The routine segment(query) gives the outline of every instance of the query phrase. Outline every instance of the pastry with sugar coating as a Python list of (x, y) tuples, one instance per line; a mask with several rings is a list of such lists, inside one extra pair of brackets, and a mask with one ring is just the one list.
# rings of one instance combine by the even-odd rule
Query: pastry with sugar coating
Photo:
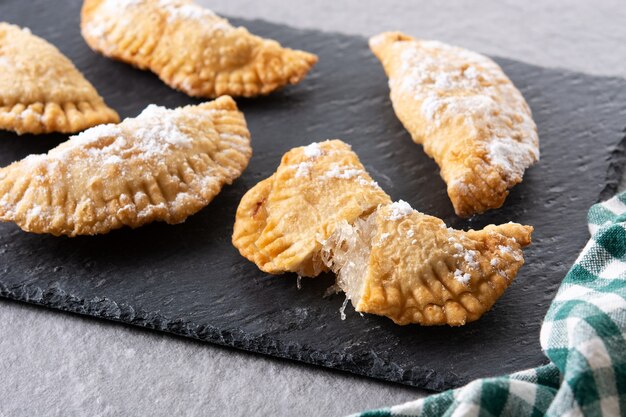
[(397, 324), (444, 325), (459, 326), (478, 319), (489, 310), (515, 278), (524, 261), (522, 248), (531, 243), (532, 227), (513, 223), (490, 225), (481, 230), (464, 231), (447, 228), (442, 220), (414, 210), (401, 200), (377, 209), (373, 214), (350, 225), (346, 222), (341, 223), (324, 243), (322, 254), (325, 264), (337, 274), (337, 285), (351, 302), (357, 312), (370, 313), (389, 317)]
[(294, 272), (302, 276), (313, 277), (326, 269), (320, 255), (323, 241), (331, 234), (341, 221), (351, 222), (374, 211), (378, 205), (390, 203), (390, 198), (367, 173), (350, 146), (339, 140), (330, 140), (292, 149), (283, 156), (280, 165), (275, 173), (252, 188), (244, 195), (237, 210), (232, 242), (243, 256), (255, 263), (263, 271), (273, 274)]
[(55, 132), (66, 133), (74, 133), (102, 123), (114, 123), (120, 121), (117, 113), (106, 105), (103, 99), (66, 56), (62, 54), (58, 49), (43, 39), (32, 34), (29, 29), (6, 23), (0, 22), (0, 129), (14, 131), (19, 134), (42, 134)]
[(397, 32), (388, 32), (372, 37), (369, 42), (371, 49), (381, 62), (389, 79), (390, 95), (395, 113), (416, 143), (422, 144), (425, 152), (436, 161), (441, 170), (441, 175), (447, 184), (447, 192), (458, 216), (467, 217), (502, 206), (512, 186), (521, 182), (525, 170), (540, 158), (537, 129), (528, 106), (522, 95), (496, 63), (482, 55), (435, 41), (418, 40)]
[(296, 84), (302, 80), (317, 61), (316, 55), (306, 52), (282, 47), (278, 42), (253, 35), (242, 27), (234, 27), (225, 19), (218, 16), (210, 10), (195, 4), (190, 0), (84, 0), (81, 16), (81, 28), (83, 37), (92, 49), (108, 57), (128, 63), (141, 69), (148, 69), (157, 74), (166, 84), (191, 96), (212, 98), (222, 95), (253, 97), (267, 94), (288, 84)]
[(126, 119), (119, 124), (101, 125), (87, 130), (42, 155), (33, 155), (0, 169), (0, 221), (15, 223), (25, 231), (69, 236), (102, 234), (124, 226), (135, 228), (154, 221), (162, 221), (172, 224), (179, 223), (209, 204), (220, 191), (223, 185), (232, 183), (246, 167), (251, 156), (250, 137), (244, 117), (230, 97), (225, 96), (211, 102), (171, 109), (150, 105), (138, 117)]

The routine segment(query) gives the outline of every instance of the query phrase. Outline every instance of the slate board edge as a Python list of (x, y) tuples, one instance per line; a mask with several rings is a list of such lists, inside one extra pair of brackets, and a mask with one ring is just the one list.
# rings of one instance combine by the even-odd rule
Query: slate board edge
[[(248, 353), (256, 353), (327, 368), (382, 380), (386, 382), (393, 382), (433, 391), (439, 391), (464, 385), (469, 381), (453, 373), (441, 373), (428, 368), (417, 367), (403, 368), (379, 357), (373, 352), (358, 356), (335, 352), (318, 351), (296, 343), (282, 343), (265, 336), (251, 337), (240, 331), (223, 331), (209, 325), (199, 325), (191, 321), (167, 318), (162, 315), (135, 309), (131, 306), (117, 303), (107, 298), (82, 299), (59, 288), (50, 287), (44, 290), (40, 287), (27, 284), (10, 288), (0, 283), (0, 297), (85, 316), (90, 318), (103, 319), (194, 339), (244, 351)], [(369, 369), (369, 375), (362, 374), (361, 369)]]

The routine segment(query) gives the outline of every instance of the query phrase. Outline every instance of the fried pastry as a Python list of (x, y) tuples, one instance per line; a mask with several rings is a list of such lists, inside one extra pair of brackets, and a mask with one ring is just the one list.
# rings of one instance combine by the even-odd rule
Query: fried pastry
[(251, 157), (250, 137), (244, 117), (230, 97), (222, 97), (214, 101), (170, 110), (150, 104), (137, 118), (125, 119), (122, 123), (101, 125), (87, 130), (63, 143), (46, 154), (30, 156), (0, 170), (0, 221), (13, 221), (25, 231), (69, 236), (101, 234), (125, 226), (134, 228), (155, 221), (162, 221), (172, 224), (179, 223), (209, 204), (225, 184), (229, 184), (241, 174)]
[(33, 35), (27, 27), (23, 29), (11, 24), (0, 22), (0, 129), (14, 131), (20, 134), (39, 134), (55, 132), (74, 133), (99, 124), (118, 122), (119, 118), (116, 112), (107, 106), (94, 88), (70, 61), (55, 47), (43, 39)]
[(260, 182), (245, 194), (237, 210), (232, 241), (243, 256), (257, 264), (260, 269), (271, 274), (294, 272), (302, 276), (316, 276), (326, 268), (320, 258), (321, 242), (331, 235), (340, 222), (352, 223), (361, 217), (372, 213), (378, 205), (391, 203), (390, 198), (367, 173), (350, 146), (339, 140), (332, 140), (292, 149), (284, 155), (276, 172), (270, 177)]
[(322, 253), (325, 264), (337, 274), (337, 285), (351, 301), (357, 312), (371, 313), (388, 317), (398, 324), (447, 325), (458, 326), (476, 320), (491, 307), (513, 280), (524, 261), (521, 248), (531, 243), (532, 227), (511, 223), (496, 226), (490, 225), (481, 230), (460, 231), (447, 228), (442, 220), (413, 210), (407, 203), (400, 201), (379, 208), (366, 219), (360, 219), (351, 225), (343, 221), (325, 242)]
[(295, 84), (302, 80), (318, 59), (315, 55), (302, 51), (285, 48), (275, 41), (255, 36), (242, 27), (234, 27), (226, 20), (188, 0), (85, 0), (82, 10), (81, 28), (83, 36), (90, 47), (106, 56), (131, 64), (141, 69), (148, 69), (155, 73), (169, 86), (196, 97), (215, 97), (224, 94), (249, 97), (267, 94), (288, 84)]
[(502, 206), (512, 186), (522, 181), (524, 170), (539, 159), (538, 134), (529, 107), (521, 94), (496, 63), (482, 55), (435, 41), (416, 40), (401, 33), (389, 32), (372, 37), (369, 42), (371, 50), (380, 60), (389, 78), (390, 96), (396, 114), (415, 142), (423, 145), (425, 152), (436, 161), (447, 184), (447, 190), (457, 215), (466, 217)]

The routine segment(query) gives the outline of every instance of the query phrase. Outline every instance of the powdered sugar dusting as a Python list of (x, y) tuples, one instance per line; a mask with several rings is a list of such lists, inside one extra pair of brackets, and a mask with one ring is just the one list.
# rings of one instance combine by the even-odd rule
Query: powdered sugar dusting
[(122, 160), (119, 156), (115, 155), (112, 155), (103, 160), (103, 164), (118, 164), (122, 162)]
[(41, 214), (42, 210), (41, 206), (35, 205), (29, 211), (29, 216), (34, 217), (39, 217)]
[(209, 9), (200, 6), (188, 1), (182, 0), (159, 0), (159, 4), (168, 15), (168, 22), (173, 22), (179, 20), (192, 20), (210, 23), (210, 26), (205, 26), (211, 30), (220, 30), (224, 32), (227, 32), (235, 28), (225, 19), (221, 18)]
[(316, 158), (322, 156), (323, 152), (319, 144), (320, 143), (311, 143), (311, 144), (305, 147), (304, 148), (304, 155), (309, 158)]
[(465, 285), (466, 285), (470, 282), (471, 276), (469, 273), (465, 273), (459, 269), (454, 270), (454, 278), (459, 282)]
[(522, 256), (516, 251), (507, 246), (501, 245), (499, 245), (498, 248), (503, 254), (511, 256), (514, 260), (518, 261), (522, 261)]
[(38, 121), (42, 122), (44, 118), (41, 114), (36, 112), (29, 107), (24, 110), (20, 113), (19, 118), (23, 120), (26, 119), (33, 118)]
[(163, 107), (151, 104), (135, 119), (140, 120), (146, 125), (136, 131), (136, 135), (141, 139), (143, 143), (160, 148), (163, 146), (160, 142), (164, 141), (176, 147), (187, 148), (191, 147), (193, 139), (182, 131), (180, 129), (175, 113)]
[(365, 174), (364, 170), (347, 167), (340, 166), (334, 163), (326, 173), (325, 171), (324, 178), (328, 179), (332, 178), (341, 179), (351, 179), (359, 176)]
[(435, 130), (450, 120), (460, 118), (470, 129), (478, 140), (483, 141), (490, 163), (502, 168), (506, 177), (512, 181), (519, 182), (526, 168), (539, 159), (538, 138), (535, 124), (525, 101), (521, 94), (506, 77), (498, 65), (485, 56), (460, 48), (433, 41), (405, 41), (392, 44), (392, 53), (399, 56), (400, 64), (390, 76), (390, 85), (394, 101), (407, 95), (419, 103), (421, 114), (428, 121), (427, 132)]
[[(115, 24), (123, 26), (128, 26), (134, 23), (128, 14), (129, 9), (139, 6), (157, 7), (166, 15), (168, 23), (173, 23), (179, 21), (198, 21), (203, 23), (202, 30), (208, 32), (220, 31), (225, 33), (235, 29), (227, 20), (218, 16), (211, 10), (200, 6), (188, 0), (105, 0), (99, 5), (100, 13), (96, 14), (93, 19), (88, 22), (84, 29), (91, 37), (102, 40), (106, 38), (107, 30), (111, 25), (110, 16), (116, 16)], [(113, 49), (115, 45), (104, 42), (100, 45), (105, 49)]]
[(311, 168), (312, 166), (310, 162), (300, 162), (296, 167), (296, 172), (295, 177), (297, 178), (304, 177), (308, 177), (310, 174)]
[(459, 258), (463, 260), (469, 268), (476, 269), (480, 266), (477, 260), (478, 251), (472, 249), (468, 249), (457, 240), (458, 239), (452, 236), (448, 238), (448, 242), (451, 243), (455, 251), (454, 257)]
[(521, 179), (526, 168), (539, 158), (537, 147), (527, 142), (517, 141), (509, 137), (502, 138), (493, 138), (487, 145), (488, 155), (491, 163), (499, 166), (513, 178), (517, 178)]
[(413, 211), (412, 207), (406, 202), (402, 200), (398, 200), (400, 201), (395, 202), (390, 205), (390, 213), (387, 219), (393, 221), (401, 219), (412, 213)]
[(83, 154), (95, 165), (109, 166), (113, 165), (122, 166), (126, 160), (122, 155), (130, 155), (134, 158), (165, 160), (168, 154), (178, 149), (188, 149), (192, 147), (194, 139), (182, 130), (181, 126), (190, 123), (179, 120), (181, 113), (177, 110), (171, 110), (150, 104), (140, 115), (133, 119), (126, 119), (120, 124), (104, 124), (93, 127), (73, 136), (69, 140), (50, 151), (48, 155), (32, 155), (26, 158), (23, 162), (34, 165), (44, 163), (48, 165), (59, 163), (67, 158), (74, 158), (77, 151)]
[(466, 250), (464, 254), (464, 259), (470, 268), (477, 268), (479, 265), (477, 261), (476, 260), (476, 256), (477, 252), (473, 250)]

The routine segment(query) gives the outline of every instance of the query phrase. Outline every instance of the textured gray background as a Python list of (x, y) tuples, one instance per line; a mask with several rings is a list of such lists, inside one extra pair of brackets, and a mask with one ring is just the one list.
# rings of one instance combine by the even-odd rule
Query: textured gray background
[[(406, 401), (422, 395), (419, 391), (344, 374), (221, 348), (160, 334), (0, 300), (0, 416), (147, 415), (218, 415), (333, 416)], [(248, 18), (260, 18), (299, 27), (321, 29), (368, 36), (380, 31), (398, 29), (416, 36), (434, 38), (489, 53), (550, 67), (561, 67), (594, 74), (626, 77), (626, 2), (619, 0), (588, 1), (584, 0), (522, 2), (516, 1), (449, 1), (445, 2), (348, 0), (341, 1), (207, 0), (201, 2), (221, 13)]]

